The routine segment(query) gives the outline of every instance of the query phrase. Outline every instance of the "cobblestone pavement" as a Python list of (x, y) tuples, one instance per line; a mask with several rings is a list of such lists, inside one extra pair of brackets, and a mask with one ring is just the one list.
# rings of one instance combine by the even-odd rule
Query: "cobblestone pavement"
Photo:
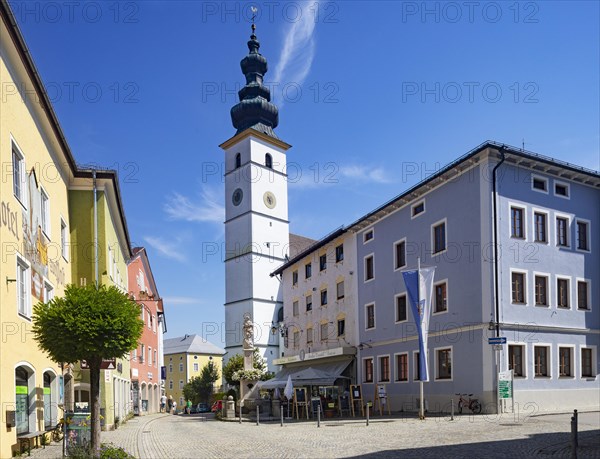
[[(448, 417), (432, 417), (424, 421), (409, 417), (374, 418), (367, 427), (364, 420), (323, 420), (319, 429), (314, 421), (286, 423), (282, 428), (278, 422), (263, 422), (258, 426), (253, 422), (218, 422), (209, 415), (175, 416), (162, 414), (135, 418), (115, 431), (102, 433), (102, 441), (121, 446), (136, 457), (144, 459), (163, 458), (340, 458), (364, 457), (382, 459), (401, 457), (414, 458), (462, 457), (475, 458), (570, 458), (570, 414), (541, 415), (517, 418), (512, 415), (492, 416), (458, 416), (451, 422)], [(600, 458), (600, 413), (579, 413), (579, 443), (578, 458)], [(44, 450), (31, 451), (34, 459), (60, 458), (60, 447), (51, 445)]]

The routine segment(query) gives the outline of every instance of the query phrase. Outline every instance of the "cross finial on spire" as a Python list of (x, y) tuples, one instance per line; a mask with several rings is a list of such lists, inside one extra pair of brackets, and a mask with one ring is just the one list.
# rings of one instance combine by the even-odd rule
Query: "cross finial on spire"
[(256, 15), (258, 11), (258, 8), (252, 5), (251, 10), (253, 14), (251, 20), (252, 18), (252, 23), (251, 27), (252, 31), (252, 35), (255, 35), (256, 26), (255, 23)]

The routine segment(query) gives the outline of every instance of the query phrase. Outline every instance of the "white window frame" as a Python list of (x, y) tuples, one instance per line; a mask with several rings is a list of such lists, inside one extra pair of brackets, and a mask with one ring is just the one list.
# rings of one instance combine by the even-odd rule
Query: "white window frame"
[[(549, 194), (549, 188), (550, 182), (548, 178), (537, 174), (531, 174), (531, 187), (532, 191), (534, 191), (545, 194)], [(534, 180), (537, 180), (536, 179), (544, 181), (546, 185), (545, 187), (546, 189), (545, 190), (541, 190), (534, 187)]]
[[(390, 354), (380, 354), (382, 355), (377, 355), (377, 368), (378, 366), (377, 378), (376, 378), (378, 383), (386, 383), (388, 384), (393, 382), (392, 378), (393, 374), (391, 358)], [(388, 361), (388, 379), (386, 380), (381, 379), (381, 371), (382, 367), (381, 363), (381, 359), (387, 357)]]
[[(584, 312), (591, 312), (593, 303), (592, 302), (592, 281), (590, 278), (586, 278), (576, 277), (575, 284), (575, 300), (576, 310)], [(579, 309), (579, 296), (578, 283), (583, 282), (587, 283), (587, 301), (588, 309)]]
[[(410, 355), (408, 351), (403, 352), (394, 353), (394, 383), (404, 384), (410, 382)], [(406, 355), (407, 361), (406, 376), (407, 376), (406, 380), (398, 380), (399, 372), (398, 360), (397, 357), (401, 355)]]
[[(183, 389), (184, 385), (184, 381), (183, 380), (179, 380), (179, 388), (180, 390)], [(180, 403), (182, 402), (180, 398)]]
[[(576, 346), (572, 344), (561, 344), (557, 344), (556, 361), (556, 370), (557, 368), (556, 374), (558, 379), (575, 379), (576, 375)], [(570, 362), (571, 376), (560, 376), (560, 348), (567, 348), (571, 350), (571, 357)]]
[[(31, 310), (32, 306), (31, 295), (31, 265), (27, 260), (19, 255), (16, 256), (16, 271), (17, 305), (17, 312), (20, 317), (31, 319)], [(19, 308), (21, 303), (20, 298), (21, 292), (23, 295), (23, 313)], [(24, 291), (21, 291), (21, 284), (22, 282)]]
[(51, 220), (50, 203), (50, 199), (49, 195), (46, 191), (43, 186), (40, 186), (40, 203), (41, 223), (42, 231), (45, 235), (48, 240), (51, 240)]
[[(336, 282), (336, 301), (340, 301), (344, 299), (345, 297), (345, 280), (343, 279), (341, 280)], [(341, 283), (342, 294), (340, 297), (340, 295), (339, 289)]]
[[(508, 232), (509, 238), (517, 240), (528, 241), (528, 214), (526, 205), (510, 202), (508, 204)], [(522, 224), (523, 228), (523, 237), (513, 236), (512, 231), (512, 210), (513, 208), (522, 210), (523, 220)]]
[[(561, 275), (555, 275), (555, 294), (556, 308), (562, 310), (573, 310), (574, 306), (573, 301), (574, 294), (573, 291), (573, 284), (571, 276)], [(559, 301), (558, 294), (559, 296), (558, 281), (559, 279), (568, 281), (568, 307), (559, 306)]]
[(60, 219), (61, 231), (61, 254), (64, 260), (68, 262), (69, 258), (69, 244), (68, 246), (69, 236), (68, 227), (66, 221), (61, 215)]
[[(324, 322), (319, 324), (319, 328), (320, 342), (327, 342), (329, 338), (329, 332), (330, 334), (329, 326), (329, 322)], [(324, 335), (323, 332), (323, 327), (327, 327), (325, 329), (326, 333)]]
[(152, 351), (152, 347), (150, 346), (148, 346), (147, 355), (148, 353), (148, 358), (147, 362), (148, 366), (152, 366), (152, 360), (153, 356)]
[[(423, 199), (418, 201), (411, 205), (410, 212), (411, 220), (420, 216), (426, 213), (426, 206), (425, 199)], [(420, 206), (418, 205), (423, 204), (423, 211), (420, 212), (414, 215), (414, 211), (415, 207)]]
[[(528, 298), (529, 297), (528, 286), (530, 282), (528, 278), (528, 271), (520, 269), (512, 269), (511, 267), (510, 272), (509, 285), (509, 289), (511, 300), (510, 304), (520, 306), (528, 306), (529, 303)], [(524, 280), (525, 284), (523, 289), (524, 293), (524, 303), (514, 302), (512, 295), (512, 277), (513, 273), (522, 274), (524, 275)]]
[(193, 370), (194, 372), (198, 372), (199, 370), (199, 364), (198, 362), (194, 362), (193, 365)]
[[(442, 219), (435, 222), (430, 226), (431, 242), (431, 256), (436, 257), (441, 255), (448, 251), (448, 228), (447, 217)], [(434, 253), (435, 245), (435, 228), (443, 224), (444, 226), (444, 249)]]
[[(532, 241), (535, 243), (549, 245), (552, 238), (552, 232), (550, 222), (550, 216), (548, 211), (538, 208), (531, 208), (532, 228), (533, 236)], [(545, 216), (545, 230), (546, 234), (545, 235), (546, 241), (537, 241), (537, 234), (536, 221), (535, 214), (540, 214)]]
[[(590, 220), (577, 217), (575, 219), (574, 231), (575, 229), (575, 241), (574, 248), (579, 252), (588, 253), (592, 253), (592, 244), (591, 235), (593, 234), (592, 229), (592, 225)], [(577, 222), (585, 223), (587, 228), (586, 235), (587, 245), (588, 249), (580, 249), (579, 246), (578, 229)]]
[(183, 372), (184, 370), (184, 365), (181, 361), (179, 364), (179, 372)]
[[(439, 315), (443, 314), (448, 313), (449, 309), (449, 285), (448, 278), (442, 279), (434, 283), (433, 290), (433, 294), (431, 312), (432, 315)], [(436, 287), (441, 284), (446, 284), (446, 309), (441, 311), (435, 311), (436, 301)]]
[(292, 303), (292, 310), (293, 308), (292, 315), (295, 317), (299, 316), (299, 302), (298, 300), (294, 300)]
[[(376, 253), (372, 252), (363, 257), (363, 265), (364, 271), (363, 273), (364, 283), (372, 282), (375, 278), (375, 254)], [(372, 272), (373, 276), (369, 279), (367, 279), (367, 260), (368, 258), (372, 258)]]
[[(374, 234), (374, 227), (370, 227), (370, 228), (364, 230), (363, 233), (363, 244), (365, 244), (369, 243), (374, 240), (375, 235)], [(367, 234), (370, 233), (371, 233), (371, 238), (369, 239), (367, 239)]]
[(528, 367), (529, 356), (528, 355), (528, 347), (526, 343), (513, 341), (508, 341), (506, 346), (505, 357), (506, 365), (506, 369), (509, 370), (510, 366), (510, 346), (520, 346), (522, 349), (521, 355), (523, 360), (522, 363), (523, 375), (517, 375), (513, 373), (515, 379), (519, 379), (521, 380), (528, 379), (530, 374), (530, 370)]
[[(407, 259), (406, 250), (407, 238), (405, 237), (399, 240), (398, 240), (393, 243), (393, 272), (398, 271), (406, 267), (407, 265)], [(397, 261), (397, 246), (401, 244), (402, 243), (404, 243), (404, 258), (405, 264), (401, 266), (396, 266), (398, 265)]]
[[(565, 199), (569, 200), (571, 195), (570, 190), (570, 184), (566, 182), (557, 180), (553, 180), (553, 192), (554, 196), (564, 199)], [(565, 186), (567, 190), (567, 195), (565, 196), (556, 193), (556, 185)]]
[[(362, 365), (361, 369), (362, 377), (362, 383), (365, 384), (374, 384), (376, 380), (376, 373), (375, 360), (373, 356), (368, 356), (370, 357), (363, 357), (362, 360)], [(371, 360), (372, 364), (372, 380), (367, 382), (366, 378), (365, 363), (367, 360)]]
[[(533, 279), (532, 283), (532, 297), (533, 301), (532, 303), (535, 307), (544, 308), (550, 308), (554, 304), (552, 300), (552, 295), (553, 291), (552, 286), (552, 277), (550, 273), (543, 272), (533, 271), (532, 275)], [(547, 305), (540, 305), (536, 304), (536, 282), (535, 284), (536, 277), (544, 277), (546, 280), (546, 295)]]
[[(406, 292), (402, 293), (401, 293), (394, 295), (394, 308), (395, 322), (396, 324), (408, 322), (408, 317), (409, 303), (408, 296)], [(398, 320), (398, 298), (400, 298), (401, 297), (405, 297), (406, 299), (406, 319), (402, 320)]]
[[(597, 364), (597, 347), (594, 345), (586, 345), (588, 344), (579, 346), (579, 350), (577, 360), (579, 364), (577, 369), (578, 373), (579, 379), (592, 380), (594, 381), (597, 380), (598, 371)], [(583, 368), (582, 353), (582, 349), (591, 349), (591, 364), (592, 376), (582, 376)]]
[[(26, 168), (25, 156), (15, 140), (11, 137), (11, 158), (13, 170), (12, 179), (13, 177), (13, 194), (19, 203), (26, 209), (28, 209), (27, 177)], [(20, 180), (19, 195), (15, 194), (14, 174), (14, 153), (16, 153), (17, 159), (19, 166), (19, 182)]]
[[(44, 300), (42, 300), (46, 303), (54, 298), (55, 294), (55, 290), (53, 284), (51, 283), (46, 279), (44, 279), (43, 282), (43, 296)], [(50, 295), (48, 294), (51, 293)]]
[[(548, 380), (553, 379), (553, 368), (552, 364), (553, 360), (553, 351), (551, 343), (536, 342), (531, 346), (532, 368), (532, 376), (534, 380), (539, 379), (543, 380), (547, 379)], [(535, 367), (536, 363), (535, 358), (535, 349), (539, 347), (544, 347), (548, 349), (548, 354), (546, 363), (548, 371), (548, 376), (537, 376)]]
[[(434, 348), (434, 357), (435, 361), (434, 370), (434, 382), (452, 382), (454, 373), (453, 370), (453, 363), (454, 359), (453, 350), (453, 346), (443, 346)], [(440, 351), (450, 349), (450, 359), (451, 365), (450, 374), (450, 378), (440, 378), (438, 372), (438, 356)]]
[[(557, 247), (565, 249), (571, 248), (571, 216), (566, 214), (559, 213), (555, 213), (554, 216), (555, 245)], [(566, 237), (566, 245), (559, 245), (559, 239), (558, 241), (559, 235), (558, 229), (557, 227), (559, 218), (567, 220)]]
[[(314, 327), (310, 326), (312, 327), (307, 327), (307, 336), (306, 341), (307, 339), (307, 345), (313, 344), (314, 340)], [(310, 341), (309, 339), (310, 337)]]
[[(372, 331), (376, 329), (376, 304), (375, 302), (372, 302), (365, 304), (364, 308), (365, 320), (365, 330), (368, 331)], [(368, 327), (368, 308), (369, 306), (373, 306), (373, 327), (369, 328)]]

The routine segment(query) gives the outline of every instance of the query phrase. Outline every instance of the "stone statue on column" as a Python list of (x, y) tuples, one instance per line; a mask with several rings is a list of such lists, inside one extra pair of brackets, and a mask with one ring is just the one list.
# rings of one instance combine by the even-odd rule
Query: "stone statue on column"
[(243, 341), (244, 363), (244, 370), (252, 370), (253, 368), (254, 335), (254, 327), (252, 319), (250, 313), (244, 313), (243, 334)]

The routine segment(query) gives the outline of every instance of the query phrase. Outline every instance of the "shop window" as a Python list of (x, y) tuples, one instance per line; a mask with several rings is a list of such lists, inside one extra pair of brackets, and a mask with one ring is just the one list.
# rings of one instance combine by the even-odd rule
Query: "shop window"
[(24, 434), (29, 432), (30, 405), (29, 390), (29, 379), (30, 375), (28, 371), (25, 367), (20, 366), (15, 369), (15, 379), (16, 397), (15, 401), (16, 419), (16, 431), (17, 435)]

